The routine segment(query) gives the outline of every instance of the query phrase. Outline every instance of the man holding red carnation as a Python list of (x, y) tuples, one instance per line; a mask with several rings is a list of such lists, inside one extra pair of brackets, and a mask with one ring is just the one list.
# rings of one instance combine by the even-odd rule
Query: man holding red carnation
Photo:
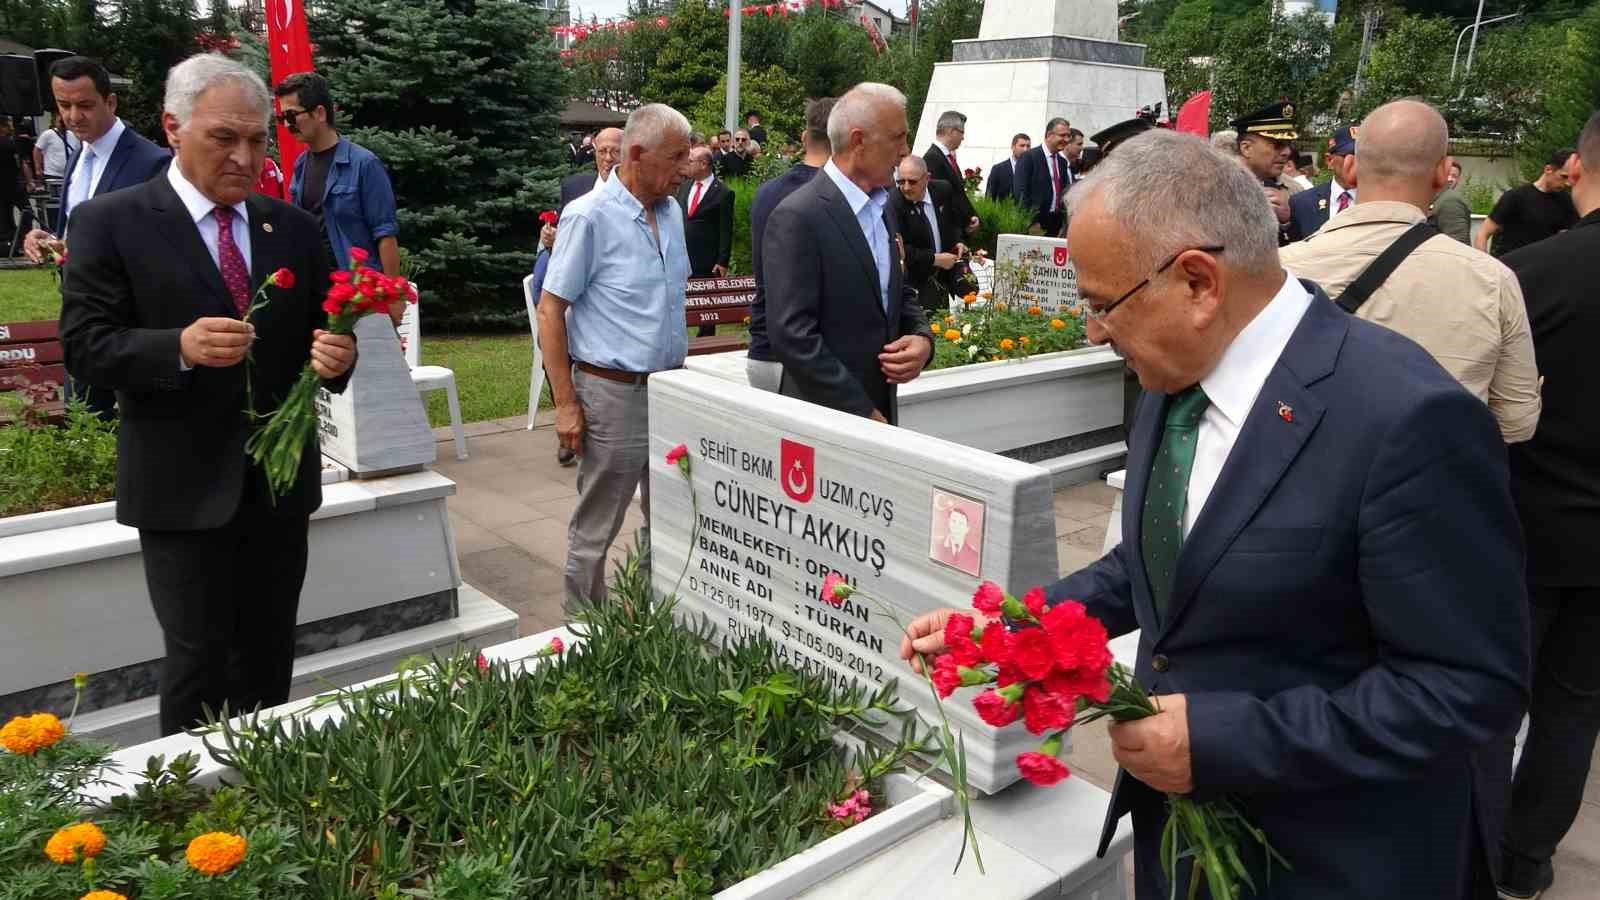
[[(273, 501), (262, 471), (250, 465), (244, 447), (253, 425), (244, 412), (247, 396), (265, 413), (288, 393), (307, 363), (331, 390), (342, 391), (357, 355), (353, 336), (329, 334), (319, 301), (329, 271), (316, 223), (307, 213), (253, 191), (265, 149), (271, 97), (258, 75), (222, 55), (195, 55), (172, 69), (167, 81), (163, 125), (176, 157), (166, 174), (139, 186), (88, 200), (73, 212), (71, 263), (64, 273), (61, 336), (67, 361), (91, 383), (115, 390), (120, 410), (116, 520), (139, 530), (145, 576), (167, 650), (160, 676), (160, 726), (165, 735), (198, 724), (206, 711), (233, 713), (286, 701), (292, 672), (296, 616), (306, 565), (308, 516), (320, 506), (320, 458), (313, 429), (292, 488)], [(243, 320), (261, 283), (267, 305)]]
[[(1137, 676), (1160, 712), (1109, 727), (1118, 775), (1100, 850), (1125, 812), (1133, 815), (1139, 900), (1171, 896), (1160, 858), (1171, 793), (1204, 806), (1223, 802), (1259, 829), (1291, 868), (1267, 864), (1260, 844), (1244, 841), (1240, 868), (1255, 874), (1254, 897), (1302, 900), (1472, 900), (1492, 898), (1500, 826), (1474, 751), (1515, 729), (1527, 702), (1529, 655), (1522, 533), (1509, 494), (1506, 455), (1490, 412), (1414, 342), (1339, 310), (1316, 285), (1293, 278), (1279, 263), (1274, 219), (1251, 175), (1192, 136), (1157, 129), (1125, 141), (1069, 194), (1071, 240), (1091, 341), (1111, 344), (1137, 373), (1144, 391), (1130, 434), (1121, 544), (1098, 561), (1016, 607), (975, 599), (981, 620), (947, 609), (911, 623), (902, 655), (940, 653), (933, 672), (942, 689), (977, 682), (961, 659), (997, 660), (1006, 677), (1048, 678), (1070, 665), (1093, 675), (1105, 636), (1079, 622), (1087, 614), (1113, 636), (1139, 630)], [(1048, 746), (1018, 765), (1028, 777), (1047, 783), (1066, 774)], [(1045, 695), (1019, 711), (1040, 726), (1066, 721), (1069, 712)], [(1003, 685), (978, 710), (996, 724), (1019, 713)], [(1173, 881), (1187, 891), (1193, 858), (1179, 860)], [(1043, 693), (1087, 696), (1088, 682)]]

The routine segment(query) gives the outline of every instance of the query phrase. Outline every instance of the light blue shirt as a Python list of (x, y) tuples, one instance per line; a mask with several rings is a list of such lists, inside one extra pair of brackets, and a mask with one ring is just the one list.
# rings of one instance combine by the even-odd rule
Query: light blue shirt
[(685, 319), (685, 294), (690, 265), (685, 243), (683, 214), (675, 198), (667, 197), (654, 204), (659, 242), (653, 234), (642, 205), (615, 175), (566, 206), (542, 288), (570, 304), (565, 316), (569, 354), (574, 360), (639, 374), (679, 368), (687, 355), (688, 343)]
[(888, 296), (891, 256), (889, 235), (883, 217), (888, 192), (879, 186), (870, 195), (864, 192), (844, 175), (831, 159), (824, 165), (823, 170), (839, 189), (852, 210), (874, 259), (878, 276), (881, 302), (886, 313), (888, 309)]
[(72, 176), (71, 190), (68, 197), (64, 198), (64, 221), (70, 221), (70, 211), (80, 203), (92, 198), (121, 137), (126, 128), (125, 123), (117, 117), (110, 128), (99, 138), (87, 145), (79, 155)]
[(925, 216), (929, 224), (933, 240), (933, 248), (936, 253), (943, 251), (938, 215), (932, 199), (932, 191), (930, 189), (925, 191), (921, 205)]

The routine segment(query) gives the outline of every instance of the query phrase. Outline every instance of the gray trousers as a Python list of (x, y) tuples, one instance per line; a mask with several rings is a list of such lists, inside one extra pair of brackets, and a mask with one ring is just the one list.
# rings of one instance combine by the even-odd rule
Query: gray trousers
[(647, 389), (645, 383), (631, 384), (608, 380), (573, 368), (574, 388), (585, 418), (585, 433), (577, 473), (578, 501), (569, 524), (569, 547), (565, 570), (566, 611), (571, 614), (584, 604), (602, 604), (607, 597), (606, 578), (607, 551), (617, 536), (636, 488), (641, 490), (641, 505), (648, 529), (649, 511)]
[(779, 392), (782, 378), (782, 364), (774, 361), (747, 359), (747, 378), (751, 386), (764, 391), (775, 393)]

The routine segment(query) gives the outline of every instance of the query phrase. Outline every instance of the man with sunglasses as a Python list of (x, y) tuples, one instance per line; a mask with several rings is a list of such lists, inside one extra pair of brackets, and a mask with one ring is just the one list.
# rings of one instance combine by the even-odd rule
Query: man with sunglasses
[(731, 148), (726, 148), (718, 163), (718, 175), (725, 179), (748, 175), (753, 162), (751, 154), (751, 140), (747, 130), (740, 129), (733, 135)]
[[(342, 137), (335, 127), (335, 111), (327, 80), (313, 71), (288, 75), (274, 90), (279, 106), (278, 117), (288, 130), (309, 148), (296, 159), (290, 187), (291, 202), (318, 218), (328, 256), (334, 268), (349, 268), (352, 248), (362, 248), (390, 276), (401, 274), (395, 196), (387, 173), (381, 161), (369, 150)], [(399, 305), (390, 312), (397, 326), (405, 311)]]
[[(1156, 697), (1157, 715), (1109, 727), (1120, 768), (1100, 846), (1104, 850), (1124, 813), (1132, 813), (1138, 899), (1172, 895), (1161, 861), (1168, 793), (1230, 799), (1292, 867), (1274, 866), (1261, 897), (1303, 900), (1463, 900), (1494, 897), (1487, 856), (1498, 837), (1480, 806), (1487, 785), (1474, 764), (1474, 750), (1515, 729), (1528, 697), (1528, 624), (1521, 530), (1509, 491), (1506, 453), (1490, 412), (1411, 340), (1340, 310), (1315, 284), (1297, 279), (1280, 264), (1274, 219), (1256, 177), (1194, 136), (1158, 129), (1126, 140), (1069, 194), (1069, 235), (1091, 341), (1110, 345), (1129, 360), (1146, 391), (1130, 436), (1121, 543), (1103, 558), (1047, 588), (1048, 603), (1076, 599), (1115, 636), (1139, 630), (1136, 678)], [(948, 609), (911, 622), (901, 656), (941, 651)], [(1268, 879), (1259, 846), (1246, 840), (1241, 859), (1259, 887)], [(1192, 858), (1176, 863), (1176, 885), (1190, 884)]]

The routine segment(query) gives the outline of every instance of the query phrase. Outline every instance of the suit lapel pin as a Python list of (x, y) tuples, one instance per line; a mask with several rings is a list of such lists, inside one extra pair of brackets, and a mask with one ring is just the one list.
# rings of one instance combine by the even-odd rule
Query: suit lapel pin
[(1294, 419), (1292, 407), (1281, 400), (1277, 402), (1277, 414), (1286, 422), (1292, 423)]
[(1328, 207), (1328, 199), (1319, 199), (1318, 203), (1318, 207), (1319, 211), (1325, 211)]
[(269, 222), (263, 222), (262, 227), (263, 231), (269, 234), (273, 232), (273, 225)]

